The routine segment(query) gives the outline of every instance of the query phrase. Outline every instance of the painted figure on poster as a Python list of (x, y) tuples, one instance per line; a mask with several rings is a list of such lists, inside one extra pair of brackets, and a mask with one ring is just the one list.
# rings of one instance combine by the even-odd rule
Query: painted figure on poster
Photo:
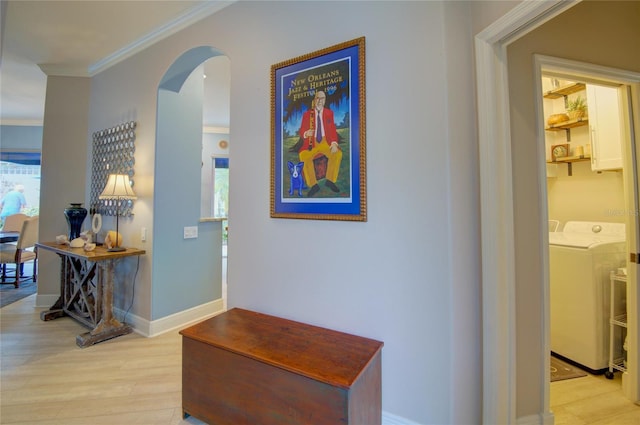
[(303, 141), (299, 149), (299, 158), (304, 164), (303, 171), (304, 177), (309, 189), (306, 197), (312, 197), (320, 190), (318, 180), (325, 178), (325, 186), (337, 194), (340, 190), (336, 184), (342, 157), (342, 152), (338, 144), (338, 135), (334, 119), (333, 111), (324, 107), (326, 100), (326, 92), (318, 90), (315, 94), (311, 109), (306, 111), (303, 115), (299, 133)]
[(289, 195), (293, 195), (296, 190), (301, 198), (303, 189), (306, 189), (303, 176), (303, 161), (296, 164), (288, 160), (288, 166), (290, 177), (290, 184)]

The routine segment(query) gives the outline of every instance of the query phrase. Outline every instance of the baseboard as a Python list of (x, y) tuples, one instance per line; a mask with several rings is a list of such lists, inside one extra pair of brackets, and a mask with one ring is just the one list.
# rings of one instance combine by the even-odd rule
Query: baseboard
[(551, 412), (544, 413), (535, 415), (531, 415), (519, 418), (516, 421), (518, 425), (553, 425), (555, 421), (554, 414)]
[(388, 412), (382, 411), (382, 425), (421, 425), (418, 423), (410, 420), (390, 413)]
[(157, 320), (150, 321), (131, 313), (125, 314), (125, 311), (118, 309), (114, 309), (114, 314), (117, 318), (125, 321), (133, 328), (135, 332), (146, 337), (153, 337), (168, 332), (183, 328), (221, 313), (225, 310), (222, 298), (208, 303), (203, 304)]

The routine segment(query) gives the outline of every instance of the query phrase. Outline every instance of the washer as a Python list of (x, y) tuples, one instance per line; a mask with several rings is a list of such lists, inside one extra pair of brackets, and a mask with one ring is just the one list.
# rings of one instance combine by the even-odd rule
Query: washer
[(549, 232), (550, 279), (551, 351), (582, 366), (595, 373), (603, 372), (608, 366), (610, 297), (609, 292), (609, 272), (626, 266), (625, 224), (620, 223), (571, 221), (566, 223), (562, 232)]

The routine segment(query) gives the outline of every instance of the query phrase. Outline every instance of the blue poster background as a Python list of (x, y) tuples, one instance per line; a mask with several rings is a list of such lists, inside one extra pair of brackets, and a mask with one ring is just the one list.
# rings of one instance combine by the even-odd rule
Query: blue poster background
[[(306, 60), (276, 69), (274, 75), (275, 93), (274, 159), (275, 213), (294, 213), (320, 215), (360, 215), (360, 142), (360, 86), (358, 45), (354, 45)], [(325, 107), (333, 111), (339, 139), (339, 145), (343, 155), (338, 178), (341, 190), (338, 194), (328, 191), (324, 191), (313, 197), (305, 197), (309, 188), (306, 187), (303, 196), (289, 194), (290, 183), (287, 162), (291, 161), (295, 163), (299, 162), (296, 144), (299, 140), (299, 131), (304, 112), (310, 109), (317, 89), (324, 91), (327, 99)]]

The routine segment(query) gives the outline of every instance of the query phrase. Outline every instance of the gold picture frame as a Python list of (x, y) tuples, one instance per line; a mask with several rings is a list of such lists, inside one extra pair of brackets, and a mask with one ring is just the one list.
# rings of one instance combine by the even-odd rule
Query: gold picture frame
[(325, 220), (366, 221), (366, 189), (365, 38), (362, 37), (275, 64), (271, 68), (271, 106), (272, 126), (271, 149), (271, 217)]

